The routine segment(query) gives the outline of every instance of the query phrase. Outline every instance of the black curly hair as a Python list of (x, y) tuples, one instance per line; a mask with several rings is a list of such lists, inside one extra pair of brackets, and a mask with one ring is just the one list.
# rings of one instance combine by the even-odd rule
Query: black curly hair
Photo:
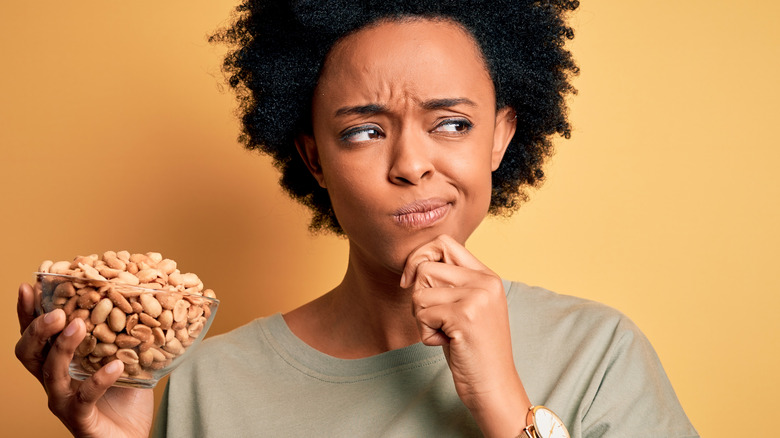
[(280, 184), (290, 195), (313, 211), (311, 231), (329, 230), (343, 234), (332, 208), (327, 191), (319, 186), (299, 156), (293, 140), (301, 133), (311, 133), (311, 101), (325, 58), (335, 43), (346, 35), (381, 20), (415, 17), (453, 20), (469, 31), (482, 51), (494, 84), (497, 108), (510, 106), (517, 113), (517, 130), (498, 169), (492, 173), (493, 190), (489, 212), (493, 214), (510, 214), (527, 198), (525, 187), (539, 187), (544, 177), (542, 166), (552, 152), (551, 138), (555, 133), (569, 138), (571, 129), (567, 118), (566, 95), (577, 92), (569, 82), (579, 70), (565, 46), (565, 40), (573, 38), (573, 30), (565, 21), (567, 13), (578, 7), (579, 1), (543, 0), (434, 0), (430, 1), (354, 0), (245, 0), (237, 9), (232, 26), (219, 30), (209, 40), (228, 44), (232, 49), (225, 58), (223, 67), (230, 86), (237, 91), (244, 130), (240, 139), (248, 149), (257, 149), (271, 156), (275, 165), (281, 172)]

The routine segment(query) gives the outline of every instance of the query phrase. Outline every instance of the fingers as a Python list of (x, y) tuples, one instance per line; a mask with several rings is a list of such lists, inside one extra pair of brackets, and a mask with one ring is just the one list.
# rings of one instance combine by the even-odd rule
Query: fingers
[(490, 281), (499, 280), (499, 278), (489, 270), (480, 271), (439, 262), (431, 262), (425, 261), (418, 264), (412, 284), (414, 290), (422, 288), (453, 287), (467, 287), (470, 285), (483, 285), (487, 284), (493, 287), (497, 285)]
[(494, 323), (505, 321), (506, 299), (501, 279), (489, 271), (475, 271), (470, 269), (438, 262), (423, 262), (418, 265), (412, 292), (412, 312), (417, 322), (422, 341), (427, 345), (445, 345), (453, 340), (464, 340), (470, 331), (479, 331), (479, 327), (493, 327)]
[(29, 284), (24, 283), (20, 285), (18, 292), (17, 312), (20, 328), (20, 334), (23, 334), (25, 330), (35, 318), (34, 311), (34, 292), (32, 288)]
[(121, 375), (124, 369), (124, 365), (121, 360), (116, 359), (107, 364), (86, 380), (79, 386), (76, 400), (86, 406), (90, 406), (97, 402), (116, 381)]
[(61, 418), (73, 417), (81, 418), (92, 410), (98, 399), (104, 395), (107, 389), (113, 385), (120, 376), (124, 368), (121, 360), (115, 360), (100, 369), (96, 373), (79, 384), (74, 391), (69, 372), (69, 365), (73, 359), (74, 352), (86, 334), (85, 323), (79, 318), (75, 318), (62, 332), (52, 346), (42, 370), (43, 383), (49, 396), (49, 407), (54, 414)]
[(406, 288), (410, 286), (414, 283), (418, 267), (421, 263), (428, 262), (440, 262), (444, 264), (459, 266), (478, 271), (489, 270), (464, 247), (452, 238), (446, 235), (441, 235), (432, 241), (425, 244), (416, 249), (408, 256), (401, 279), (401, 287)]
[(449, 331), (453, 316), (457, 314), (451, 309), (457, 304), (446, 304), (430, 307), (421, 307), (416, 309), (415, 316), (422, 343), (429, 346), (440, 346), (447, 345), (456, 334)]
[(15, 349), (15, 354), (22, 364), (37, 378), (42, 382), (42, 368), (48, 347), (48, 342), (49, 338), (58, 333), (64, 328), (66, 318), (64, 313), (60, 308), (32, 320), (25, 328), (20, 339), (17, 343)]
[(86, 331), (84, 323), (80, 318), (75, 318), (61, 333), (53, 344), (42, 367), (42, 382), (50, 398), (50, 407), (55, 410), (54, 406), (64, 402), (67, 397), (70, 393), (70, 386), (69, 365), (73, 359), (74, 352), (85, 335)]
[(444, 345), (440, 343), (430, 343), (439, 341), (442, 334), (448, 343), (450, 339), (465, 340), (469, 332), (475, 330), (477, 325), (483, 325), (486, 318), (492, 320), (496, 318), (492, 310), (496, 309), (503, 310), (502, 302), (494, 300), (490, 291), (482, 289), (458, 288), (427, 288), (416, 291), (413, 297), (413, 314), (417, 321), (422, 341), (428, 345)]

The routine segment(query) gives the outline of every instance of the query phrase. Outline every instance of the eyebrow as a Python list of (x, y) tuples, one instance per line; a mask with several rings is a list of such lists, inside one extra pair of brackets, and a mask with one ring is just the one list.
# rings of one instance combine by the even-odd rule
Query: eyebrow
[[(365, 105), (349, 106), (339, 108), (335, 113), (336, 116), (353, 115), (371, 115), (389, 112), (388, 106), (379, 104), (369, 104)], [(466, 98), (442, 98), (429, 100), (422, 103), (422, 107), (427, 110), (433, 110), (453, 107), (460, 105), (467, 105), (473, 107), (478, 106), (474, 102)]]
[(388, 108), (386, 106), (377, 104), (370, 104), (366, 105), (362, 105), (343, 107), (337, 110), (335, 114), (336, 116), (351, 115), (370, 115), (388, 112)]
[(478, 106), (474, 102), (469, 99), (465, 98), (444, 98), (440, 99), (435, 99), (423, 102), (423, 109), (433, 110), (437, 109), (448, 108), (460, 105), (467, 105), (473, 107)]

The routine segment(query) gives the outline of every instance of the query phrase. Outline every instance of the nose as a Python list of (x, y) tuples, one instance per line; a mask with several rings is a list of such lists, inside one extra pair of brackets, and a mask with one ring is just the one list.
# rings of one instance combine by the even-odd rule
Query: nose
[(418, 185), (425, 179), (432, 177), (435, 172), (432, 157), (430, 156), (431, 150), (427, 147), (424, 139), (418, 138), (408, 134), (405, 134), (400, 136), (392, 146), (390, 169), (388, 175), (390, 180), (393, 184), (406, 185)]

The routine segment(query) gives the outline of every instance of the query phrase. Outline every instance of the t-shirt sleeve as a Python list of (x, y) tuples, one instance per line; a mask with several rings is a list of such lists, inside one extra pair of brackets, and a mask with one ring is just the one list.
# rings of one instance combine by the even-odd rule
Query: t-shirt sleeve
[(168, 410), (169, 395), (168, 391), (169, 387), (169, 383), (166, 383), (159, 407), (156, 413), (152, 429), (150, 434), (150, 438), (163, 438), (167, 436)]
[(615, 338), (598, 366), (600, 379), (591, 383), (591, 401), (582, 418), (582, 437), (587, 438), (628, 437), (698, 437), (697, 433), (686, 416), (656, 353), (646, 337), (629, 319), (622, 317), (614, 333)]

